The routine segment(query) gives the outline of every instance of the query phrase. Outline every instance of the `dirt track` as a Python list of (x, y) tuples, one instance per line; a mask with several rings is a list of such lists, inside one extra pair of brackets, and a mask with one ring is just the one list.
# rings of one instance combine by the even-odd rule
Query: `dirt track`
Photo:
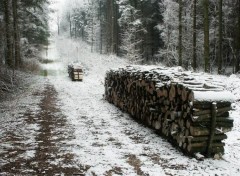
[(84, 170), (88, 168), (87, 166), (72, 167), (73, 165), (73, 154), (66, 151), (61, 151), (64, 145), (64, 141), (69, 140), (73, 137), (71, 127), (67, 123), (66, 119), (59, 110), (56, 105), (57, 99), (57, 93), (52, 85), (46, 84), (43, 92), (34, 92), (32, 96), (41, 96), (42, 98), (39, 105), (40, 109), (39, 113), (35, 114), (29, 111), (24, 113), (24, 115), (20, 118), (24, 118), (25, 123), (33, 124), (39, 127), (37, 132), (36, 141), (36, 145), (34, 148), (35, 152), (35, 156), (29, 159), (25, 159), (21, 157), (17, 157), (28, 150), (34, 149), (30, 146), (25, 145), (24, 140), (24, 136), (17, 137), (15, 133), (9, 134), (2, 140), (6, 143), (10, 143), (14, 144), (10, 150), (8, 149), (0, 155), (1, 158), (4, 158), (10, 162), (3, 166), (0, 170), (0, 175), (57, 175), (64, 173), (67, 175), (82, 174)]

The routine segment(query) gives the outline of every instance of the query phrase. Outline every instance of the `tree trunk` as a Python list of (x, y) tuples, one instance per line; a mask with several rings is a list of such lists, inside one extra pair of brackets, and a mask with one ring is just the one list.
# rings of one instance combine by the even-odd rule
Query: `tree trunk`
[(91, 1), (91, 9), (90, 7), (91, 13), (91, 51), (93, 54), (94, 46), (94, 12), (93, 5), (93, 1)]
[(110, 1), (111, 5), (110, 3), (111, 9), (110, 8), (111, 12), (111, 53), (116, 53), (115, 48), (116, 43), (114, 42), (116, 42), (115, 39), (115, 17), (116, 19), (115, 15), (114, 4), (114, 0), (112, 0)]
[(193, 66), (192, 64), (194, 71), (196, 71), (197, 65), (197, 61), (196, 46), (197, 43), (196, 38), (196, 28), (197, 30), (196, 21), (196, 0), (194, 0), (193, 3), (194, 3), (193, 6)]
[(179, 36), (178, 47), (179, 61), (178, 65), (181, 66), (182, 66), (182, 8), (183, 10), (182, 4), (182, 0), (179, 0)]
[(59, 13), (58, 11), (57, 18), (57, 23), (58, 33), (58, 37), (60, 34), (60, 20)]
[(102, 54), (103, 40), (103, 24), (102, 9), (102, 1), (99, 1), (99, 13), (100, 27), (100, 54)]
[(218, 49), (218, 60), (217, 58), (218, 64), (218, 74), (222, 73), (222, 37), (223, 39), (222, 32), (223, 32), (222, 29), (222, 0), (219, 0), (219, 8), (218, 6), (219, 12), (218, 16), (219, 18), (219, 32), (218, 30), (219, 34)]
[(71, 16), (70, 11), (68, 15), (69, 24), (69, 28), (70, 32), (69, 30), (70, 34), (71, 39), (72, 37), (72, 29)]
[(238, 23), (237, 38), (238, 36), (237, 43), (237, 53), (236, 51), (237, 55), (236, 60), (236, 64), (235, 68), (236, 68), (235, 72), (239, 72), (240, 70), (240, 65), (239, 67), (240, 61), (240, 0), (238, 0)]
[(9, 1), (8, 0), (4, 0), (4, 11), (5, 27), (6, 43), (6, 62), (7, 66), (10, 66), (8, 67), (13, 68), (14, 66), (13, 59), (12, 46), (13, 46), (11, 34), (10, 17), (9, 5)]
[(106, 15), (107, 23), (106, 21), (107, 25), (106, 23), (107, 27), (106, 29), (107, 37), (106, 35), (107, 45), (106, 52), (109, 53), (113, 52), (112, 51), (112, 24), (113, 26), (112, 21), (112, 0), (107, 0), (107, 8)]
[(117, 3), (115, 3), (115, 21), (114, 19), (115, 23), (115, 51), (118, 56), (119, 54), (119, 27), (118, 23), (119, 11), (119, 7)]
[(14, 44), (15, 56), (14, 54), (15, 60), (15, 67), (18, 68), (22, 65), (20, 53), (20, 39), (19, 35), (18, 18), (18, 13), (17, 9), (18, 5), (18, 0), (12, 0), (12, 4), (13, 16), (13, 21), (14, 37)]
[(3, 34), (4, 34), (3, 22), (0, 18), (0, 68), (3, 63), (4, 57), (4, 42), (2, 41), (4, 41), (3, 37), (4, 38)]
[(209, 50), (209, 9), (208, 11), (209, 5), (209, 0), (203, 0), (204, 16), (204, 54), (205, 68), (205, 72), (210, 72)]

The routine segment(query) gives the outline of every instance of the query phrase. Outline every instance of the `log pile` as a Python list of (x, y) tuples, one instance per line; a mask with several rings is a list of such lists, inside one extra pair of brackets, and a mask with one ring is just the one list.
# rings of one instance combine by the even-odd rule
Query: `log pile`
[(227, 138), (225, 133), (231, 130), (233, 126), (233, 120), (228, 116), (231, 109), (232, 94), (223, 91), (224, 85), (220, 82), (214, 81), (213, 77), (190, 72), (185, 72), (176, 68), (155, 68), (144, 66), (129, 66), (127, 67), (108, 71), (105, 80), (105, 96), (106, 100), (118, 107), (122, 110), (129, 113), (132, 117), (150, 127), (155, 129), (164, 137), (184, 151), (190, 154), (200, 153), (206, 156), (212, 156), (217, 153), (224, 153), (224, 144), (223, 140)]
[(70, 77), (72, 81), (82, 81), (83, 79), (83, 69), (81, 65), (79, 64), (74, 64), (72, 63), (68, 65), (68, 71), (69, 77)]

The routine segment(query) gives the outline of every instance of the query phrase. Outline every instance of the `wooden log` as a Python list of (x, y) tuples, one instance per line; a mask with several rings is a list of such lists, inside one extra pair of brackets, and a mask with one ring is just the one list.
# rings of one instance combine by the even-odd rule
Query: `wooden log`
[(183, 102), (187, 100), (188, 91), (184, 86), (182, 89), (181, 98)]
[[(193, 116), (207, 115), (211, 115), (211, 109), (203, 110), (197, 109), (193, 109)], [(225, 108), (221, 108), (217, 109), (217, 114), (215, 115), (221, 115), (219, 114), (224, 113), (233, 109), (230, 107), (223, 107)]]
[[(193, 136), (203, 136), (210, 135), (210, 129), (209, 129), (205, 127), (194, 127), (192, 126), (188, 129), (190, 130), (190, 134)], [(231, 131), (231, 128), (227, 127), (223, 127), (221, 128), (215, 128), (214, 133), (217, 134), (223, 134), (227, 132)]]
[[(197, 137), (189, 136), (187, 137), (188, 143), (195, 142), (201, 142), (206, 141), (206, 143), (209, 139), (209, 136), (199, 136)], [(227, 139), (227, 135), (225, 134), (219, 134), (221, 135), (216, 135), (213, 137), (213, 141), (220, 141), (226, 139)]]
[[(207, 101), (198, 101), (194, 100), (193, 104), (194, 108), (199, 109), (210, 109), (211, 107), (211, 102)], [(217, 103), (217, 108), (230, 107), (231, 107), (231, 102), (224, 101), (215, 102)]]
[(169, 92), (169, 100), (172, 101), (173, 101), (176, 96), (176, 89), (174, 84), (171, 84)]
[(152, 123), (155, 125), (153, 125), (156, 130), (160, 130), (161, 126), (161, 121), (157, 120), (156, 120)]
[[(211, 119), (210, 113), (209, 115), (193, 116), (191, 116), (191, 121), (194, 122), (209, 122)], [(221, 116), (217, 116), (216, 121), (219, 122), (226, 122), (228, 123), (233, 122), (233, 119), (229, 117), (229, 112), (228, 112), (224, 114), (221, 114)]]
[(193, 91), (189, 91), (188, 96), (188, 101), (192, 102), (193, 100), (194, 102), (194, 95)]
[[(114, 104), (121, 109), (130, 113), (132, 117), (137, 119), (143, 123), (159, 131), (164, 136), (184, 150), (190, 152), (202, 152), (206, 154), (207, 149), (207, 145), (200, 146), (196, 143), (208, 143), (209, 139), (212, 115), (210, 108), (211, 108), (211, 102), (205, 101), (201, 102), (194, 99), (193, 85), (195, 80), (185, 78), (190, 76), (188, 75), (173, 73), (176, 77), (175, 81), (171, 75), (171, 84), (169, 76), (154, 70), (143, 71), (134, 67), (129, 67), (126, 69), (120, 69), (116, 71), (109, 71), (105, 80), (105, 92), (106, 100)], [(233, 120), (229, 118), (229, 110), (231, 110), (231, 102), (217, 102), (218, 111), (216, 114), (216, 127), (213, 131), (214, 135), (212, 138), (213, 144), (219, 143), (226, 138), (225, 132), (231, 129), (233, 124)], [(217, 147), (213, 146), (210, 153), (215, 152), (223, 151), (223, 146)], [(196, 83), (199, 88), (203, 90), (202, 84)], [(191, 82), (187, 85), (181, 82), (181, 79), (187, 81), (184, 83)]]
[[(189, 128), (191, 127), (189, 126), (200, 127), (206, 127), (210, 128), (211, 126), (210, 120), (208, 121), (201, 121), (193, 122), (193, 121), (189, 119), (189, 120), (186, 121), (186, 127)], [(219, 127), (231, 127), (229, 128), (233, 127), (233, 119), (229, 119), (228, 117), (228, 119), (224, 118), (226, 119), (221, 118), (221, 119), (216, 118), (216, 126)], [(224, 121), (221, 121), (222, 120)]]
[(212, 109), (211, 107), (212, 113), (211, 124), (210, 133), (207, 149), (207, 157), (210, 157), (211, 153), (211, 149), (213, 145), (213, 139), (215, 134), (216, 122), (217, 107), (216, 104), (218, 103), (214, 102), (212, 104)]
[[(188, 150), (192, 148), (204, 147), (205, 148), (206, 147), (207, 149), (209, 145), (207, 141), (204, 141), (202, 142), (189, 143), (188, 146)], [(225, 143), (217, 142), (215, 142), (211, 144), (211, 147), (220, 147), (225, 146)]]
[[(205, 155), (206, 155), (207, 146), (206, 148), (206, 146), (202, 146), (200, 147), (187, 147), (187, 151), (190, 153), (195, 153), (199, 152)], [(224, 146), (215, 146), (217, 147), (213, 147), (210, 149), (210, 153), (213, 154), (220, 153), (224, 153)]]

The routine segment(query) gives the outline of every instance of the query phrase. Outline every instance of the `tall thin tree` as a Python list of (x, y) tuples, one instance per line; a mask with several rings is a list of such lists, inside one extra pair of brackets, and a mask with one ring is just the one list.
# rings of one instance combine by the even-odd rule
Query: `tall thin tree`
[(238, 8), (237, 6), (238, 12), (238, 22), (237, 37), (237, 50), (238, 50), (237, 52), (238, 54), (236, 59), (235, 72), (239, 72), (240, 70), (240, 0), (238, 0)]
[(99, 45), (100, 54), (102, 54), (103, 44), (103, 21), (102, 10), (103, 12), (102, 7), (102, 1), (99, 0), (99, 13), (100, 27), (100, 47)]
[(68, 15), (69, 26), (70, 38), (72, 38), (72, 25), (71, 16), (71, 12), (69, 12)]
[(197, 50), (196, 46), (197, 42), (196, 38), (197, 40), (196, 34), (197, 30), (196, 32), (197, 28), (196, 23), (196, 17), (197, 19), (196, 14), (197, 16), (196, 12), (197, 8), (196, 10), (196, 1), (198, 0), (193, 0), (193, 66), (192, 64), (194, 71), (196, 71), (197, 65), (197, 57), (196, 48)]
[(210, 51), (209, 46), (209, 0), (203, 0), (204, 17), (204, 56), (205, 72), (210, 72), (210, 66), (209, 51)]
[(180, 66), (182, 66), (182, 11), (183, 7), (182, 0), (179, 0), (179, 15), (178, 13), (179, 21), (179, 31), (178, 46), (178, 55), (179, 59), (178, 64)]
[(6, 43), (6, 61), (7, 67), (8, 65), (11, 69), (12, 68), (14, 67), (13, 58), (12, 48), (13, 44), (11, 34), (10, 14), (9, 5), (10, 5), (9, 2), (11, 1), (7, 0), (5, 0), (3, 1), (4, 5), (4, 13), (5, 27)]
[(17, 68), (19, 68), (22, 64), (20, 53), (20, 42), (18, 22), (18, 0), (12, 0), (12, 4), (13, 18), (13, 24), (14, 40), (14, 50), (15, 66)]
[(219, 0), (218, 8), (219, 10), (218, 18), (219, 18), (218, 20), (219, 24), (218, 33), (219, 37), (218, 35), (218, 55), (217, 59), (218, 63), (218, 74), (222, 73), (222, 56), (223, 58), (222, 54), (223, 56), (222, 51), (222, 40), (223, 36), (222, 32), (223, 34), (222, 27), (223, 24), (222, 19), (222, 5), (223, 1), (221, 0)]

